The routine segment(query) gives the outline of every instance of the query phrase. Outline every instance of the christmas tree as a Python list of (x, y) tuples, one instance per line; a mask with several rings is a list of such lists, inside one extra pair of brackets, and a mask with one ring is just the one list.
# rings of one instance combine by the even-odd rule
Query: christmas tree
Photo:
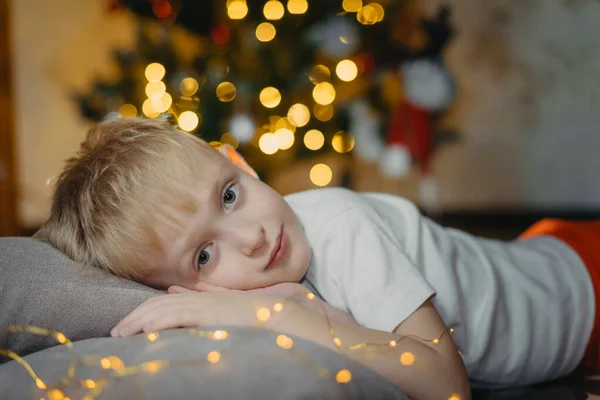
[[(449, 20), (449, 9), (443, 7), (434, 18), (424, 18), (420, 1), (304, 0), (206, 0), (112, 0), (106, 7), (113, 12), (133, 12), (138, 18), (138, 42), (135, 49), (117, 49), (114, 55), (121, 72), (118, 81), (95, 81), (90, 92), (76, 95), (83, 115), (90, 120), (141, 115), (151, 118), (167, 118), (179, 129), (198, 135), (216, 146), (224, 142), (238, 149), (264, 180), (276, 168), (295, 159), (325, 152), (336, 152), (341, 157), (359, 156), (368, 161), (379, 162), (387, 175), (400, 177), (417, 164), (428, 175), (431, 155), (443, 135), (439, 123), (454, 94), (452, 83), (441, 58), (442, 52), (453, 33)], [(316, 185), (328, 184), (327, 167), (312, 179)], [(343, 184), (351, 186), (350, 179)]]

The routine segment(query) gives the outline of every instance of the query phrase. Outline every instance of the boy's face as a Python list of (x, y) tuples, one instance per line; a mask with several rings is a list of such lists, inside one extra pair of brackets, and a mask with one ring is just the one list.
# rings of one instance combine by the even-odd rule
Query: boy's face
[(165, 289), (172, 285), (178, 285), (193, 289), (198, 282), (205, 282), (230, 289), (246, 290), (264, 287), (283, 282), (298, 282), (305, 275), (311, 256), (310, 249), (302, 227), (295, 214), (281, 196), (267, 185), (237, 167), (216, 151), (204, 151), (198, 156), (203, 158), (202, 178), (188, 189), (198, 199), (200, 207), (194, 215), (166, 207), (167, 218), (159, 220), (157, 228), (164, 250), (156, 257), (150, 257), (154, 272), (143, 282), (158, 288)]

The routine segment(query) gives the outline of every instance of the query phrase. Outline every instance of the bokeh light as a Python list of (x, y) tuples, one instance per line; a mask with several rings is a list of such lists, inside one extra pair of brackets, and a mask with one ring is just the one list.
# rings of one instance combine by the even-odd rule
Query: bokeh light
[(262, 322), (265, 322), (269, 320), (270, 316), (270, 312), (268, 308), (264, 308), (264, 307), (258, 309), (256, 315), (258, 320)]
[(308, 4), (307, 0), (288, 0), (287, 7), (289, 13), (292, 14), (305, 14), (308, 9)]
[(401, 364), (405, 366), (409, 366), (413, 364), (415, 360), (415, 359), (414, 355), (410, 352), (405, 352), (401, 354), (400, 359)]
[(153, 101), (150, 99), (146, 99), (143, 104), (142, 107), (142, 111), (145, 116), (149, 118), (153, 118), (157, 117), (160, 113), (153, 107)]
[(329, 80), (331, 76), (331, 73), (329, 69), (324, 65), (320, 64), (313, 67), (312, 67), (310, 72), (309, 74), (309, 78), (313, 84), (317, 84), (321, 82), (324, 82)]
[(212, 364), (218, 363), (221, 357), (220, 353), (217, 351), (212, 351), (207, 354), (207, 360)]
[(245, 0), (233, 0), (228, 4), (227, 8), (227, 12), (230, 19), (234, 20), (238, 20), (242, 19), (247, 15), (248, 11), (248, 7)]
[(275, 0), (270, 0), (265, 3), (263, 10), (263, 14), (267, 20), (278, 20), (282, 18), (285, 12), (283, 4), (279, 1)]
[(125, 104), (121, 106), (119, 110), (119, 114), (124, 117), (136, 117), (137, 115), (137, 109), (134, 105), (130, 104)]
[(188, 132), (195, 130), (198, 126), (200, 122), (199, 115), (192, 111), (183, 111), (179, 116), (178, 121), (178, 125), (181, 130)]
[(279, 105), (281, 101), (281, 95), (278, 89), (271, 87), (266, 87), (259, 93), (259, 99), (262, 105), (268, 108), (273, 108)]
[(295, 138), (294, 133), (290, 130), (286, 128), (281, 128), (277, 130), (274, 133), (278, 139), (279, 143), (279, 149), (282, 150), (286, 150), (292, 147), (294, 143)]
[(270, 155), (275, 154), (279, 149), (279, 141), (276, 135), (269, 132), (262, 135), (259, 140), (259, 147), (264, 154)]
[(343, 0), (342, 5), (344, 11), (349, 12), (357, 12), (362, 6), (362, 0)]
[(331, 182), (333, 174), (331, 169), (327, 164), (320, 163), (313, 166), (310, 171), (309, 175), (311, 182), (317, 186), (323, 187), (327, 185)]
[(163, 113), (169, 110), (172, 104), (172, 98), (170, 94), (165, 92), (159, 99), (150, 99), (152, 106), (155, 111), (159, 113)]
[(310, 112), (308, 108), (304, 105), (300, 103), (296, 103), (290, 107), (287, 117), (290, 122), (297, 127), (301, 127), (306, 125), (310, 119)]
[(357, 19), (361, 24), (366, 25), (371, 25), (375, 24), (378, 20), (378, 12), (376, 7), (371, 4), (367, 4), (359, 9), (357, 13)]
[(378, 3), (374, 2), (372, 3), (369, 4), (369, 5), (374, 8), (377, 14), (377, 18), (376, 22), (380, 22), (384, 19), (385, 13), (385, 11), (382, 5)]
[(316, 103), (322, 105), (327, 105), (332, 103), (335, 99), (336, 93), (335, 89), (331, 83), (327, 82), (321, 82), (316, 85), (313, 89), (312, 95)]
[(346, 153), (351, 151), (354, 147), (355, 142), (354, 138), (351, 134), (341, 131), (336, 133), (332, 139), (332, 148), (339, 153)]
[(277, 345), (282, 348), (285, 349), (291, 349), (293, 346), (293, 340), (287, 336), (282, 334), (281, 334), (277, 336), (276, 341)]
[(221, 136), (220, 141), (220, 142), (224, 144), (228, 144), (234, 148), (235, 149), (237, 149), (239, 145), (239, 141), (235, 135), (234, 135), (230, 132), (226, 132)]
[(347, 383), (351, 381), (352, 376), (349, 370), (345, 369), (341, 369), (336, 375), (336, 382), (341, 383)]
[(157, 100), (161, 98), (166, 91), (166, 86), (164, 82), (160, 81), (151, 81), (146, 85), (145, 89), (145, 93), (147, 97), (153, 100)]
[(188, 78), (183, 79), (180, 84), (180, 90), (183, 96), (188, 96), (188, 97), (192, 96), (197, 92), (199, 88), (199, 84), (197, 80), (191, 77), (186, 77)]
[(150, 82), (154, 82), (159, 81), (165, 76), (166, 71), (163, 65), (159, 63), (151, 63), (146, 67), (145, 71), (145, 75), (146, 79)]
[(276, 35), (276, 30), (273, 24), (267, 22), (263, 22), (257, 26), (255, 33), (258, 40), (262, 42), (268, 42), (274, 39)]
[(334, 115), (334, 108), (331, 104), (323, 106), (316, 103), (313, 107), (313, 113), (316, 119), (320, 121), (324, 122), (328, 121), (332, 119)]
[(219, 100), (223, 102), (230, 102), (235, 98), (236, 94), (236, 88), (234, 84), (226, 81), (227, 82), (222, 82), (217, 86), (216, 91), (216, 95)]
[(349, 82), (353, 80), (357, 77), (358, 71), (357, 65), (351, 60), (346, 59), (339, 62), (336, 67), (336, 74), (342, 81)]
[(324, 136), (322, 132), (316, 129), (312, 129), (305, 133), (303, 141), (306, 147), (311, 150), (318, 150), (323, 147), (325, 140)]

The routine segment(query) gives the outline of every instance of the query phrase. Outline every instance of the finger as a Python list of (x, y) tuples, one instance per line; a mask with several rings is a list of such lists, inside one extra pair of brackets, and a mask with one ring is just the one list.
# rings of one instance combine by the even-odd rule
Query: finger
[(147, 300), (132, 311), (128, 315), (121, 319), (111, 331), (111, 336), (122, 336), (123, 329), (136, 323), (141, 318), (143, 318), (153, 314), (162, 304), (171, 300), (176, 295), (158, 295)]
[(173, 285), (168, 288), (168, 293), (171, 294), (184, 293), (189, 292), (193, 292), (193, 290), (187, 288), (182, 286), (177, 285)]
[(190, 328), (200, 326), (199, 314), (194, 310), (177, 310), (177, 312), (172, 312), (172, 309), (165, 309), (164, 313), (155, 315), (151, 320), (147, 321), (141, 329), (146, 333), (155, 332), (167, 329), (185, 327)]
[(206, 282), (199, 282), (195, 285), (195, 289), (199, 291), (208, 292), (218, 292), (229, 291), (229, 289)]

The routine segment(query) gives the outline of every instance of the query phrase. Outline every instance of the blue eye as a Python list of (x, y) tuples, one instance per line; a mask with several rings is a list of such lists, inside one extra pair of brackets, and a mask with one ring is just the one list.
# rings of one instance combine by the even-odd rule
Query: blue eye
[(202, 249), (200, 251), (198, 254), (196, 264), (197, 268), (200, 269), (209, 263), (211, 258), (211, 250), (213, 245), (209, 244)]
[(222, 198), (224, 210), (227, 210), (234, 204), (237, 199), (239, 194), (239, 190), (238, 185), (237, 183), (232, 183), (223, 193), (223, 200)]

